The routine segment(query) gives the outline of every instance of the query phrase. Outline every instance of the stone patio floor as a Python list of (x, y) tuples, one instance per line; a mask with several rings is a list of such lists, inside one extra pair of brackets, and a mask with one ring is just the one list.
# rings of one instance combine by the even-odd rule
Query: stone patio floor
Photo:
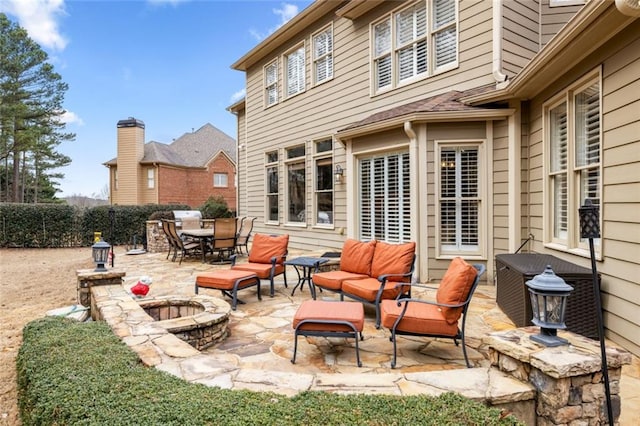
[[(355, 365), (355, 351), (352, 339), (309, 337), (299, 337), (296, 364), (291, 364), (293, 345), (292, 317), (301, 302), (311, 298), (308, 286), (290, 296), (298, 276), (290, 266), (286, 274), (289, 285), (286, 289), (281, 275), (276, 281), (276, 292), (274, 298), (269, 298), (268, 281), (263, 281), (261, 303), (257, 300), (255, 288), (240, 291), (239, 298), (247, 304), (239, 304), (237, 310), (231, 313), (230, 334), (225, 341), (202, 352), (202, 366), (193, 366), (193, 381), (199, 381), (197, 369), (211, 370), (206, 355), (210, 355), (218, 364), (221, 360), (238, 367), (240, 372), (233, 379), (223, 374), (212, 380), (201, 380), (205, 384), (237, 389), (245, 382), (247, 389), (256, 389), (256, 383), (261, 390), (292, 394), (304, 389), (311, 377), (321, 382), (327, 390), (339, 391), (347, 379), (351, 391), (358, 388), (368, 393), (385, 392), (390, 386), (397, 387), (398, 374), (461, 369), (461, 377), (465, 367), (461, 348), (449, 340), (409, 337), (398, 337), (398, 368), (391, 370), (390, 365), (392, 350), (388, 330), (374, 328), (375, 314), (373, 307), (365, 305), (364, 341), (360, 341), (360, 354), (363, 366), (359, 368)], [(187, 258), (180, 264), (166, 260), (166, 253), (150, 253), (127, 255), (123, 249), (116, 248), (115, 268), (126, 271), (123, 287), (128, 290), (144, 275), (152, 277), (153, 283), (146, 298), (170, 295), (194, 295), (195, 276), (201, 272), (228, 268), (228, 264), (214, 264), (202, 263), (199, 257)], [(484, 356), (481, 338), (489, 332), (514, 328), (513, 324), (495, 304), (495, 287), (491, 285), (480, 285), (471, 303), (466, 327), (469, 358), (475, 367), (487, 367), (489, 363)], [(622, 402), (621, 425), (635, 425), (640, 415), (640, 360), (634, 356), (632, 365), (624, 366), (620, 392)], [(438, 389), (438, 376), (450, 389), (455, 376), (450, 374), (437, 375), (433, 384)], [(339, 300), (335, 293), (319, 292), (318, 299)], [(319, 255), (313, 252), (291, 251), (287, 257), (291, 259), (299, 255)], [(202, 288), (200, 294), (220, 297), (220, 292)], [(421, 388), (407, 389), (408, 393), (421, 392)]]

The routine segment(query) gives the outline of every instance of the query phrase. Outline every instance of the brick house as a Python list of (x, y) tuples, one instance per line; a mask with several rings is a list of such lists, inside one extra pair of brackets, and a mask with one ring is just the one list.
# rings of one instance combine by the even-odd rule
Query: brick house
[(204, 125), (196, 131), (184, 134), (169, 144), (152, 141), (145, 143), (145, 126), (142, 121), (134, 118), (128, 118), (117, 122), (117, 157), (103, 164), (109, 168), (109, 191), (111, 204), (127, 205), (148, 204), (186, 204), (194, 208), (200, 206), (211, 196), (222, 195), (230, 209), (236, 209), (236, 141), (209, 123)]

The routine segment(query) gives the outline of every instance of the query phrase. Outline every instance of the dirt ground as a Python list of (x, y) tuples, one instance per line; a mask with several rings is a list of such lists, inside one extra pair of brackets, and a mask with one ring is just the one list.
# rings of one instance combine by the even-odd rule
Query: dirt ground
[(25, 324), (33, 320), (44, 316), (48, 310), (76, 304), (76, 273), (78, 269), (92, 268), (94, 265), (91, 259), (91, 247), (64, 249), (0, 249), (0, 421), (0, 425), (19, 425), (17, 402), (15, 359), (22, 341), (22, 330)]

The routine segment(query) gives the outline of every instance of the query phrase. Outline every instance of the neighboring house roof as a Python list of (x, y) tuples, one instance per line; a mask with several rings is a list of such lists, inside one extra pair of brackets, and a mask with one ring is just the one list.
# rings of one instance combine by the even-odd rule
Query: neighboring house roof
[(484, 117), (499, 115), (508, 115), (512, 113), (509, 109), (498, 106), (494, 108), (490, 106), (476, 107), (462, 102), (462, 98), (493, 90), (495, 86), (492, 84), (464, 91), (450, 91), (395, 107), (375, 113), (338, 131), (337, 137), (345, 137), (354, 136), (358, 130), (374, 126), (379, 130), (385, 123), (389, 126), (398, 125), (404, 121), (436, 119), (454, 119), (455, 117), (469, 119), (473, 116)]
[[(219, 152), (224, 152), (234, 164), (236, 160), (236, 141), (232, 138), (212, 125), (207, 123), (194, 132), (185, 133), (169, 145), (154, 141), (150, 141), (144, 145), (144, 156), (140, 162), (145, 164), (156, 163), (185, 167), (205, 167)], [(117, 166), (117, 157), (103, 164), (107, 166)]]

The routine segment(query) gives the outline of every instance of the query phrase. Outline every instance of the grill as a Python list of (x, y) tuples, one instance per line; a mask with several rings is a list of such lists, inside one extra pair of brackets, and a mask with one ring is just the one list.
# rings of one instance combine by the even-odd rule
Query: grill
[[(591, 270), (568, 262), (550, 255), (540, 254), (501, 254), (496, 256), (497, 285), (496, 302), (505, 314), (519, 327), (529, 326), (533, 317), (529, 293), (525, 282), (544, 271), (546, 265), (551, 265), (553, 272), (574, 288), (567, 301), (566, 324), (568, 330), (592, 339), (598, 339), (598, 330), (595, 299), (593, 289), (593, 276)], [(600, 274), (597, 281), (600, 283)]]

